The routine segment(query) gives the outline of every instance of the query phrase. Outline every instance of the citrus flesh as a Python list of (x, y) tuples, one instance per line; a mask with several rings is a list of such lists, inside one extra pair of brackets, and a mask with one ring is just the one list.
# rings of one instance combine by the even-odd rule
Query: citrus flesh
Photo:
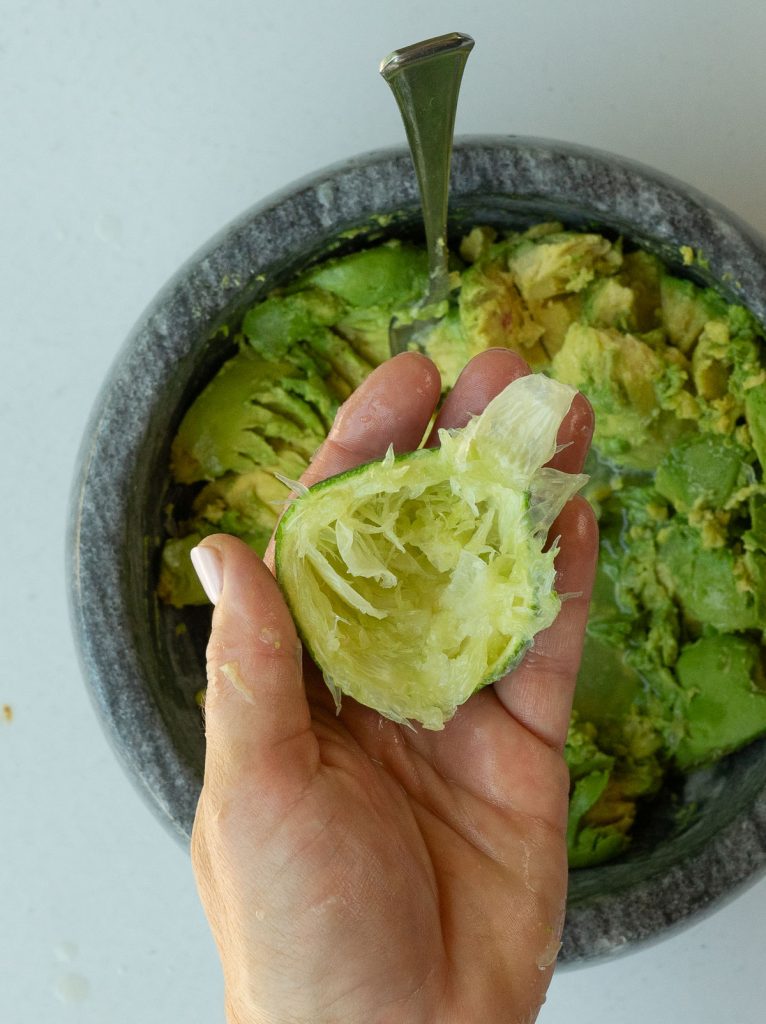
[(304, 641), (339, 704), (343, 693), (397, 722), (414, 721), (438, 730), (477, 689), (502, 677), (518, 663), (537, 632), (553, 623), (561, 602), (554, 588), (556, 543), (545, 549), (548, 531), (557, 513), (587, 478), (544, 467), (556, 450), (556, 434), (576, 392), (536, 373), (514, 381), (462, 430), (440, 432), (440, 446), (395, 457), (392, 448), (383, 458), (317, 484), (291, 502), (276, 533), (277, 576)]

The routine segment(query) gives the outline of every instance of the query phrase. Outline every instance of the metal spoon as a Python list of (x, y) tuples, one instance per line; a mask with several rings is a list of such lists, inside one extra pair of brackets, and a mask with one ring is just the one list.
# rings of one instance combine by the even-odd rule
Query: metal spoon
[(389, 343), (392, 356), (408, 349), (413, 343), (422, 349), (426, 335), (443, 318), (443, 311), (438, 308), (449, 296), (448, 250), (446, 237), (450, 167), (456, 108), (463, 70), (475, 40), (462, 33), (452, 33), (419, 42), (395, 51), (381, 62), (380, 73), (389, 85), (398, 104), (405, 128), (420, 192), (429, 262), (429, 277), (427, 289), (414, 311), (415, 319), (410, 323), (403, 323), (393, 318), (389, 328)]

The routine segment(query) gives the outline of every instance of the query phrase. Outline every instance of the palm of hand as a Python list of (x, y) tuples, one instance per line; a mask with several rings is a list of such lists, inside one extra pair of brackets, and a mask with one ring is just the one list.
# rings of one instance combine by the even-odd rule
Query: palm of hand
[[(271, 741), (247, 753), (243, 722), (227, 727), (226, 694), (211, 688), (208, 715), (208, 769), (194, 833), (195, 869), (224, 965), (232, 1021), (432, 1021), (440, 1024), (534, 1019), (548, 985), (563, 922), (566, 881), (565, 821), (568, 780), (561, 752), (587, 600), (571, 601), (514, 676), (473, 696), (441, 733), (402, 727), (347, 699), (339, 716), (316, 668), (306, 659), (300, 709), (284, 684), (286, 672), (300, 678), (291, 642), (283, 643), (292, 626), (280, 597), (271, 591), (264, 605), (221, 627), (211, 646), (211, 664), (236, 669), (235, 687), (254, 705), (264, 698), (252, 681), (268, 665), (277, 666), (272, 715), (283, 722), (289, 701), (291, 728), (274, 737), (263, 722), (249, 722), (250, 735), (262, 728)], [(567, 553), (562, 541), (561, 590), (587, 589), (592, 568)], [(592, 522), (582, 508), (569, 506), (558, 529), (595, 546)], [(270, 645), (241, 634), (249, 622), (266, 622)], [(226, 732), (230, 756), (224, 765), (215, 729)], [(229, 559), (224, 551), (227, 588), (232, 586)], [(340, 446), (332, 457), (354, 458)], [(256, 574), (251, 566), (247, 582), (251, 592)], [(315, 478), (328, 474), (314, 463)], [(241, 726), (242, 758), (236, 755)]]
[[(300, 935), (303, 957), (315, 960), (312, 969), (325, 977), (324, 1017), (313, 1000), (299, 1008), (296, 1019), (385, 1020), (457, 1022), (517, 1019), (515, 1008), (540, 1006), (558, 949), (565, 901), (566, 855), (562, 826), (567, 796), (567, 774), (560, 754), (510, 718), (491, 688), (473, 698), (444, 732), (410, 731), (350, 701), (338, 718), (322, 681), (309, 676), (309, 693), (314, 692), (311, 732), (295, 739), (310, 748), (295, 759), (314, 764), (315, 772), (285, 817), (276, 809), (280, 824), (269, 859), (281, 866), (292, 863), (301, 882), (299, 918), (292, 894), (284, 903), (278, 886), (264, 884), (264, 893), (276, 893), (281, 905), (269, 907), (270, 914), (295, 916), (282, 970), (294, 955), (294, 934)], [(345, 965), (361, 961), (351, 977)]]

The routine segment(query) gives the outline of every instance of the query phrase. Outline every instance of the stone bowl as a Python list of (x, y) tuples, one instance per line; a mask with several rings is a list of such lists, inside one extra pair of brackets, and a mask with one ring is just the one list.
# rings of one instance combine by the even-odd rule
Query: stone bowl
[[(165, 823), (187, 843), (203, 773), (204, 734), (195, 695), (204, 684), (204, 648), (211, 618), (208, 609), (175, 610), (160, 605), (155, 596), (168, 476), (169, 446), (185, 409), (230, 353), (211, 339), (216, 330), (305, 265), (336, 250), (386, 235), (419, 233), (419, 201), (410, 159), (405, 150), (373, 152), (317, 173), (247, 211), (185, 264), (139, 320), (105, 382), (85, 435), (73, 495), (69, 545), (72, 617), (84, 672), (100, 716), (125, 769)], [(679, 272), (719, 287), (766, 323), (766, 245), (752, 230), (700, 193), (657, 172), (615, 156), (567, 144), (516, 137), (477, 137), (458, 140), (454, 150), (451, 199), (451, 231), (482, 223), (511, 228), (546, 219), (617, 232), (656, 253)], [(572, 872), (562, 953), (564, 962), (585, 961), (635, 945), (709, 909), (766, 867), (766, 742), (761, 741), (693, 776), (647, 808), (629, 853), (613, 863)], [(705, 255), (705, 269), (685, 270), (678, 250), (684, 244)], [(358, 229), (352, 240), (338, 241), (347, 229)]]

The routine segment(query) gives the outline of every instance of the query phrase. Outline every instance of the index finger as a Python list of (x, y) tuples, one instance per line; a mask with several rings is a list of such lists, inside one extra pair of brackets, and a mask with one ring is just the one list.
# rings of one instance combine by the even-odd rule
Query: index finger
[(374, 370), (341, 407), (329, 434), (300, 480), (307, 486), (377, 458), (382, 458), (391, 443), (397, 452), (415, 450), (421, 442), (440, 396), (441, 384), (439, 372), (432, 360), (418, 353), (406, 352), (386, 361)]

